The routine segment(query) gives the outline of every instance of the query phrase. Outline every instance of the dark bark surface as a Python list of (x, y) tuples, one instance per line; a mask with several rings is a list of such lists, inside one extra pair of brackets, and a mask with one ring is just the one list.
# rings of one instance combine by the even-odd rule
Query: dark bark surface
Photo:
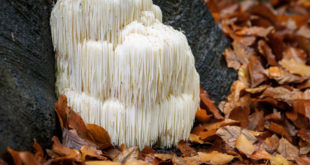
[(222, 55), (222, 51), (229, 46), (229, 42), (215, 23), (215, 22), (209, 10), (203, 0), (153, 0), (153, 3), (157, 5), (161, 8), (163, 15), (163, 23), (170, 25), (176, 29), (184, 31), (185, 35), (186, 35), (190, 46), (195, 57), (197, 71), (199, 72), (200, 76), (201, 84), (213, 100), (217, 103), (225, 98), (228, 94), (230, 90), (230, 86), (237, 77), (237, 73), (233, 70), (228, 68)]
[(54, 109), (54, 104), (56, 100), (54, 89), (55, 74), (54, 73), (54, 56), (49, 24), (50, 13), (54, 2), (47, 0), (1, 0), (0, 11), (0, 18), (1, 22), (0, 29), (0, 155), (2, 158), (8, 147), (18, 150), (30, 150), (35, 138), (43, 147), (49, 146), (51, 142), (51, 137), (57, 133), (57, 118)]

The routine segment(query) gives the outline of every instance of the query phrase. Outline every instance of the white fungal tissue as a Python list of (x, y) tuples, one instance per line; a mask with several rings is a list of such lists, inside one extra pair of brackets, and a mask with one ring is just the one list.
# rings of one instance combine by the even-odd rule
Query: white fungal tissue
[(53, 9), (50, 20), (53, 43), (56, 53), (57, 70), (56, 77), (56, 94), (66, 94), (69, 105), (83, 118), (85, 122), (97, 124), (106, 129), (111, 137), (113, 144), (124, 144), (128, 146), (138, 145), (142, 149), (145, 145), (151, 146), (157, 142), (163, 147), (169, 147), (176, 144), (179, 140), (188, 138), (194, 119), (196, 110), (199, 105), (199, 77), (194, 65), (194, 58), (185, 36), (171, 27), (163, 24), (161, 11), (158, 6), (152, 4), (152, 0), (59, 0)]

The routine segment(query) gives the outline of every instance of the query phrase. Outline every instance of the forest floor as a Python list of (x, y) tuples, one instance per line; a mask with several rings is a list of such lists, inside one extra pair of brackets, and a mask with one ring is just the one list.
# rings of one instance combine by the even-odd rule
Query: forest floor
[[(201, 90), (201, 105), (196, 114), (196, 120), (188, 141), (180, 141), (176, 148), (165, 152), (155, 147), (146, 147), (141, 151), (136, 147), (112, 146), (107, 132), (101, 127), (91, 124), (85, 124), (79, 115), (66, 106), (66, 96), (61, 96), (56, 105), (56, 109), (63, 131), (62, 144), (57, 137), (53, 137), (54, 146), (45, 152), (35, 141), (34, 145), (35, 153), (15, 151), (9, 148), (8, 150), (16, 165), (58, 164), (117, 165), (123, 163), (127, 165), (162, 164), (275, 164), (283, 165), (294, 164), (304, 165), (310, 164), (310, 0), (271, 0), (267, 2), (227, 0), (205, 0), (220, 28), (231, 42), (231, 48), (226, 49), (223, 54), (229, 67), (235, 69), (238, 73), (238, 78), (231, 87), (231, 92), (226, 100), (222, 101), (217, 108), (206, 92)], [(0, 164), (5, 164), (1, 159)]]

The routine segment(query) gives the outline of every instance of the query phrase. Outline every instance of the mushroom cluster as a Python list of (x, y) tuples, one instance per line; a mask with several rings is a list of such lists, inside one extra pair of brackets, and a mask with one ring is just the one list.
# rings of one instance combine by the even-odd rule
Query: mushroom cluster
[(194, 65), (194, 59), (185, 35), (162, 23), (162, 16), (160, 8), (152, 3), (153, 0), (59, 0), (53, 9), (50, 20), (53, 43), (56, 54), (56, 94), (66, 94), (69, 105), (83, 118), (85, 122), (97, 124), (105, 128), (109, 133), (114, 144), (125, 144), (129, 146), (137, 145), (141, 148), (147, 145), (152, 145), (157, 142), (163, 147), (168, 147), (189, 136), (196, 110), (199, 105), (199, 76)]

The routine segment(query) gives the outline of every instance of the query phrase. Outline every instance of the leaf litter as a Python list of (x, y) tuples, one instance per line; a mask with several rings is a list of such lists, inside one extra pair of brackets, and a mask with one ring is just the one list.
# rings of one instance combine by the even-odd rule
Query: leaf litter
[[(216, 22), (233, 45), (223, 52), (227, 65), (238, 72), (238, 78), (231, 87), (231, 91), (227, 99), (222, 101), (217, 108), (214, 102), (202, 88), (200, 92), (201, 105), (196, 114), (196, 121), (188, 139), (179, 142), (176, 148), (163, 150), (155, 147), (146, 147), (140, 151), (137, 146), (127, 148), (123, 145), (119, 146), (112, 145), (108, 132), (103, 128), (97, 125), (84, 123), (81, 117), (67, 105), (67, 99), (65, 95), (60, 95), (55, 107), (63, 133), (61, 139), (57, 137), (52, 137), (53, 145), (50, 149), (43, 150), (35, 140), (33, 146), (35, 153), (24, 151), (16, 151), (8, 147), (8, 152), (11, 156), (13, 163), (17, 165), (50, 165), (59, 164), (112, 165), (142, 165), (151, 164), (155, 165), (164, 164), (184, 165), (209, 164), (262, 164), (287, 165), (292, 164), (305, 165), (310, 164), (310, 3), (306, 0), (296, 0), (288, 1), (272, 0), (268, 1), (205, 0)], [(6, 164), (1, 158), (0, 164)]]

